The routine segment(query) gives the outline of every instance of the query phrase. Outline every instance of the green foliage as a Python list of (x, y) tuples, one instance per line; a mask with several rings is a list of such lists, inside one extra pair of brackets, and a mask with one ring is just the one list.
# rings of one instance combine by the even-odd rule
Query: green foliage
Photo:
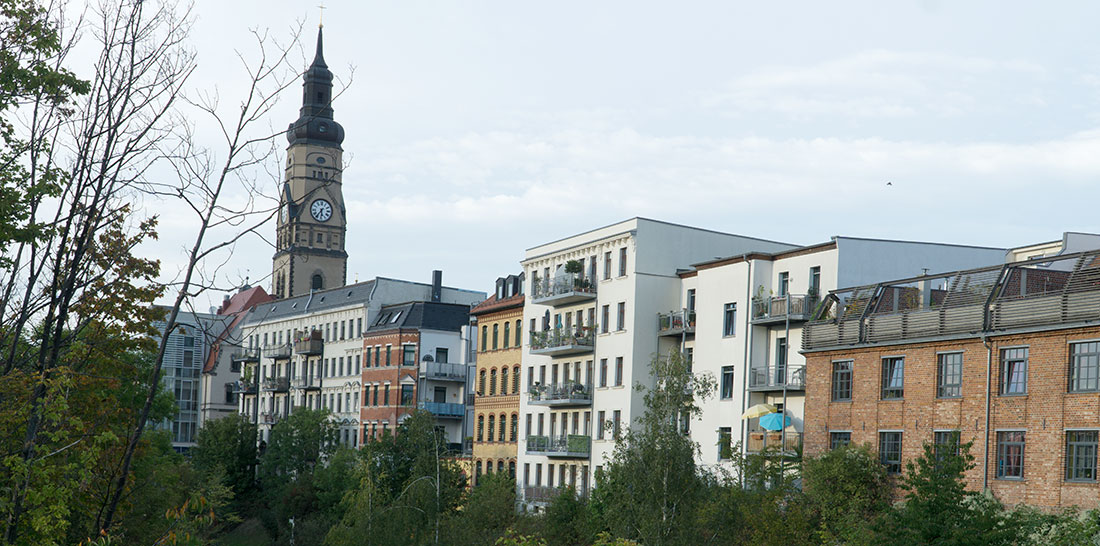
[(498, 472), (481, 476), (477, 486), (472, 489), (461, 509), (449, 515), (445, 524), (446, 531), (444, 543), (458, 545), (495, 542), (504, 536), (517, 522), (515, 481), (509, 474)]
[(585, 499), (578, 497), (575, 491), (571, 488), (563, 488), (547, 507), (543, 519), (544, 534), (550, 546), (585, 546), (591, 544), (596, 538), (596, 533), (600, 528), (595, 514)]
[(219, 473), (223, 478), (224, 484), (235, 491), (238, 499), (249, 496), (255, 488), (255, 480), (254, 476), (257, 460), (257, 427), (244, 415), (232, 415), (206, 422), (196, 435), (196, 446), (191, 451), (192, 462), (196, 469), (210, 474)]
[(810, 505), (820, 517), (819, 533), (823, 542), (828, 543), (850, 542), (866, 531), (866, 522), (872, 521), (888, 510), (890, 505), (892, 487), (883, 466), (867, 445), (860, 446), (848, 445), (825, 453), (817, 458), (806, 461), (804, 465), (805, 493)]

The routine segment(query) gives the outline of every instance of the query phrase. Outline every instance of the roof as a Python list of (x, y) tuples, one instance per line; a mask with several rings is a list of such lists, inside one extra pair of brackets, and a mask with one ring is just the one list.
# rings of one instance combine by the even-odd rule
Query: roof
[(475, 316), (501, 310), (523, 307), (525, 298), (524, 294), (519, 294), (498, 300), (495, 294), (470, 310), (470, 314)]
[(222, 342), (240, 323), (245, 317), (249, 309), (258, 304), (270, 301), (274, 299), (260, 285), (239, 291), (224, 302), (218, 311), (218, 315), (225, 316), (233, 316), (226, 329), (222, 331), (212, 345), (203, 368), (203, 373), (212, 373), (216, 367)]
[(378, 279), (363, 282), (314, 292), (284, 299), (271, 301), (257, 305), (248, 318), (249, 323), (259, 322), (301, 315), (313, 312), (350, 305), (366, 303), (370, 298), (372, 290)]
[(367, 329), (367, 334), (389, 331), (397, 329), (417, 329), (447, 331), (458, 331), (469, 322), (470, 309), (468, 305), (447, 303), (418, 301), (382, 307), (373, 323)]

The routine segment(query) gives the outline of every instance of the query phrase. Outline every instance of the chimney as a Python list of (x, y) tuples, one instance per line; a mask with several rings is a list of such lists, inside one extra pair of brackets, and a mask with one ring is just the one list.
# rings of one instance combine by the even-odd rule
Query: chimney
[(442, 282), (442, 270), (433, 270), (432, 274), (431, 297), (431, 302), (441, 302)]

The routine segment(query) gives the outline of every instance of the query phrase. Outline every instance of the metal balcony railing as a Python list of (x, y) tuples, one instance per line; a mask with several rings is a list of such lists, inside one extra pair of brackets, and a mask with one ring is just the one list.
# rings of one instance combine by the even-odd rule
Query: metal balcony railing
[(802, 432), (788, 431), (785, 434), (785, 445), (784, 442), (784, 436), (781, 432), (775, 431), (749, 431), (746, 447), (747, 452), (752, 453), (759, 453), (769, 448), (780, 449), (785, 454), (794, 454), (802, 447)]
[(546, 486), (529, 486), (523, 486), (523, 497), (525, 502), (532, 503), (549, 503), (560, 494), (562, 490), (556, 487)]
[(239, 394), (250, 394), (248, 395), (256, 394), (257, 390), (257, 387), (254, 382), (250, 381), (240, 380), (235, 382), (234, 381), (233, 391)]
[(556, 406), (585, 405), (591, 404), (592, 399), (591, 386), (572, 381), (568, 381), (560, 384), (534, 386), (529, 392), (529, 403), (536, 405)]
[(319, 355), (323, 354), (324, 342), (320, 330), (314, 330), (309, 333), (296, 339), (294, 345), (294, 351), (296, 354), (309, 355)]
[(542, 332), (533, 332), (531, 338), (531, 353), (536, 354), (542, 354), (555, 356), (588, 352), (593, 351), (595, 339), (595, 327), (574, 327), (569, 329), (557, 328)]
[(559, 305), (594, 299), (597, 294), (598, 280), (580, 274), (572, 273), (561, 273), (552, 278), (542, 279), (534, 285), (533, 303), (552, 305)]
[(439, 417), (458, 418), (462, 418), (465, 414), (465, 405), (454, 403), (442, 403), (421, 401), (418, 405), (419, 409), (426, 410)]
[(440, 362), (421, 362), (419, 370), (419, 377), (426, 379), (444, 381), (452, 381), (465, 382), (469, 367), (463, 364), (459, 364)]
[(289, 390), (289, 378), (284, 376), (282, 377), (275, 377), (267, 378), (262, 381), (262, 387), (264, 391), (285, 392)]
[(526, 448), (526, 454), (566, 457), (588, 457), (590, 453), (591, 439), (588, 435), (549, 436), (533, 435), (527, 437)]
[(696, 321), (696, 314), (694, 310), (682, 310), (668, 313), (658, 313), (658, 335), (680, 335), (684, 333), (694, 333)]
[(314, 390), (320, 389), (322, 385), (322, 380), (318, 377), (295, 377), (292, 381), (292, 386), (297, 389)]
[(263, 353), (265, 357), (275, 359), (290, 359), (292, 348), (290, 344), (284, 344), (282, 345), (270, 346), (264, 348)]
[(257, 348), (242, 348), (231, 353), (231, 361), (236, 362), (258, 362), (260, 357), (260, 350)]
[(749, 390), (782, 390), (785, 385), (788, 390), (805, 390), (805, 365), (793, 365), (781, 366), (773, 365), (765, 367), (750, 367), (749, 384)]
[(798, 295), (790, 294), (788, 310), (788, 296), (760, 297), (753, 297), (751, 308), (752, 312), (751, 321), (755, 324), (765, 324), (783, 322), (788, 319), (792, 321), (808, 321), (813, 311), (813, 304), (814, 298), (810, 295)]

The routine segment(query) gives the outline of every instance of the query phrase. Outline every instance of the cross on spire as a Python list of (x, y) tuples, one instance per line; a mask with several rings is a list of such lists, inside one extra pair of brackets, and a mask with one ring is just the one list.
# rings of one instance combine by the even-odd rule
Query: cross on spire
[(320, 11), (319, 22), (319, 28), (323, 28), (323, 10), (326, 9), (323, 3), (323, 2), (316, 7), (318, 7)]

